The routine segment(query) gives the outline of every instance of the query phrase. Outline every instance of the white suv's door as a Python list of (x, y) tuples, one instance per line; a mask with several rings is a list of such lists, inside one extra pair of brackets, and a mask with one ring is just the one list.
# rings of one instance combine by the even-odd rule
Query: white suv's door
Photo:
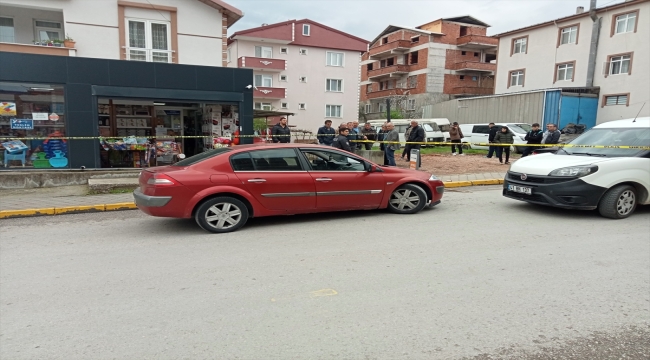
[[(489, 131), (490, 129), (488, 125), (475, 125), (472, 131), (472, 144), (481, 143), (489, 143)], [(489, 149), (489, 146), (471, 145), (473, 149)]]

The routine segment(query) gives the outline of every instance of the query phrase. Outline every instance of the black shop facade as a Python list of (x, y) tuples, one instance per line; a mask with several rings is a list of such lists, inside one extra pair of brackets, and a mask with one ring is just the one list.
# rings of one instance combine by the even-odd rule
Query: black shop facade
[[(215, 147), (228, 145), (237, 130), (243, 135), (253, 135), (253, 90), (248, 88), (253, 82), (253, 70), (173, 64), (55, 56), (0, 52), (0, 166), (1, 170), (48, 169), (137, 168), (165, 165), (178, 161), (179, 157), (194, 155)], [(252, 138), (242, 137), (240, 143), (252, 143)]]

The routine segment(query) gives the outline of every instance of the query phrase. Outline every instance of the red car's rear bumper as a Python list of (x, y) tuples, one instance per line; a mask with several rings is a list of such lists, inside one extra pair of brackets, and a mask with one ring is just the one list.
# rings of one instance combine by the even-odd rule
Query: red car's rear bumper
[(133, 193), (136, 206), (145, 213), (152, 216), (181, 218), (185, 217), (185, 212), (187, 204), (187, 198), (183, 196), (153, 196), (145, 195), (138, 187)]

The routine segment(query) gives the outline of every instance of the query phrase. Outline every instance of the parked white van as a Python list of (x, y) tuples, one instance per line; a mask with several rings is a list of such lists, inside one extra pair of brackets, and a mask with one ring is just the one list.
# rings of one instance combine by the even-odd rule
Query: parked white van
[[(444, 118), (439, 118), (435, 119), (397, 119), (391, 120), (399, 134), (400, 142), (406, 142), (405, 135), (406, 129), (410, 126), (410, 122), (414, 120), (417, 121), (420, 126), (422, 126), (425, 131), (426, 136), (425, 141), (430, 142), (445, 142), (449, 141), (449, 135), (450, 123), (448, 119)], [(382, 124), (386, 122), (386, 119), (381, 119), (379, 120), (371, 120), (367, 121), (372, 127), (378, 131), (380, 129)]]
[[(489, 125), (487, 122), (482, 124), (460, 124), (459, 126), (465, 137), (460, 141), (463, 143), (467, 143), (469, 148), (476, 149), (489, 149), (489, 146), (473, 145), (468, 144), (484, 143), (488, 143), (489, 130)], [(521, 123), (495, 123), (499, 131), (502, 126), (507, 126), (514, 134), (514, 144), (526, 144), (525, 136), (532, 128), (531, 124)], [(513, 146), (512, 151), (519, 153), (523, 152), (524, 148)]]
[[(650, 117), (613, 121), (601, 124), (574, 139), (569, 145), (607, 146), (605, 148), (577, 147), (563, 147), (554, 154), (548, 153), (526, 157), (516, 161), (511, 166), (504, 181), (503, 196), (532, 203), (572, 209), (598, 210), (602, 216), (615, 219), (625, 218), (633, 213), (638, 204), (650, 204), (650, 149)], [(647, 147), (627, 149), (618, 146)]]

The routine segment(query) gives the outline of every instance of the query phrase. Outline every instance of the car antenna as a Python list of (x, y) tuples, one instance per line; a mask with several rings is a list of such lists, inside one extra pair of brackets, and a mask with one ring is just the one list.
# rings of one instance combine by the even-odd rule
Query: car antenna
[(638, 116), (643, 108), (645, 106), (646, 102), (644, 102), (641, 108), (635, 117), (633, 121), (633, 123), (637, 121), (636, 120)]

